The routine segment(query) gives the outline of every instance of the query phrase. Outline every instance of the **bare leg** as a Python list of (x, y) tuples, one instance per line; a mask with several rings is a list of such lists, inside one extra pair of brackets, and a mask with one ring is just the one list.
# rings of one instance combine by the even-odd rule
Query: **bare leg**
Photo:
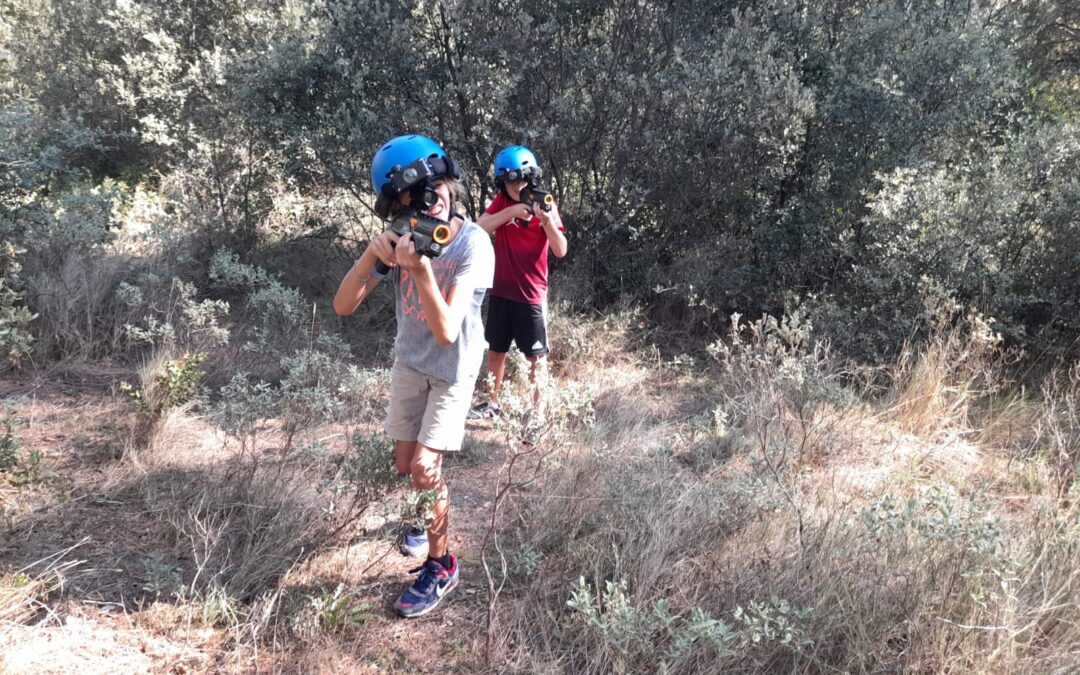
[(417, 442), (411, 464), (412, 485), (419, 490), (435, 490), (439, 496), (432, 507), (432, 517), (427, 524), (427, 531), (429, 542), (429, 557), (438, 558), (446, 555), (448, 548), (449, 497), (447, 487), (441, 475), (441, 469), (443, 452), (430, 449)]
[(500, 393), (505, 373), (505, 368), (507, 353), (503, 352), (488, 351), (488, 368), (493, 376), (493, 385), (492, 389), (489, 393), (489, 398), (492, 404), (497, 404), (498, 394)]
[(395, 453), (394, 464), (398, 475), (409, 475), (411, 472), (411, 466), (417, 445), (417, 441), (405, 441), (397, 440), (395, 443)]
[(527, 358), (531, 365), (530, 370), (530, 381), (534, 386), (533, 398), (534, 408), (539, 417), (543, 417), (544, 413), (540, 388), (537, 384), (536, 376), (538, 369), (546, 371), (546, 362), (545, 355), (539, 355)]

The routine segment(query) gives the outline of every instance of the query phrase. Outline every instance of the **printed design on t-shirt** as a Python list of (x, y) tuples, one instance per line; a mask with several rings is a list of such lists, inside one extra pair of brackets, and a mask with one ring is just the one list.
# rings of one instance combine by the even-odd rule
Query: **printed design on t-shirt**
[[(421, 322), (426, 322), (426, 315), (423, 309), (420, 294), (410, 272), (402, 268), (401, 273), (401, 286), (402, 290), (401, 299), (403, 316), (411, 318)], [(432, 258), (431, 263), (432, 271), (440, 291), (445, 298), (457, 267), (457, 261), (448, 259)]]

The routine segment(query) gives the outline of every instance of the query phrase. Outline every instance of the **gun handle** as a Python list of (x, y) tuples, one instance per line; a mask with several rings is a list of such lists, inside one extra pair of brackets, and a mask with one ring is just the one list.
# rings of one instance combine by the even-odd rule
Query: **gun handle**
[[(391, 267), (385, 264), (382, 260), (377, 258), (375, 263), (373, 267), (376, 272), (380, 275), (384, 276), (390, 272)], [(396, 243), (392, 243), (391, 246), (396, 248)]]

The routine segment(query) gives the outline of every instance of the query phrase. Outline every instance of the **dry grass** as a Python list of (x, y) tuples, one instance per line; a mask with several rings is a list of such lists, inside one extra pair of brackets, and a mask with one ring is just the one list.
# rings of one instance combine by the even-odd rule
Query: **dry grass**
[(51, 611), (49, 602), (55, 599), (62, 591), (69, 575), (80, 565), (82, 561), (65, 559), (77, 546), (66, 549), (18, 570), (10, 571), (0, 574), (0, 627), (13, 624), (25, 624), (36, 618), (50, 615)]
[(190, 641), (166, 639), (139, 627), (123, 624), (111, 626), (91, 616), (67, 616), (63, 625), (30, 627), (19, 626), (12, 630), (10, 645), (0, 655), (0, 672), (23, 673), (71, 673), (94, 674), (168, 672), (200, 672), (209, 669), (211, 660)]
[(931, 438), (945, 431), (966, 432), (974, 426), (971, 417), (972, 406), (978, 401), (984, 400), (1001, 385), (1004, 356), (998, 349), (1002, 341), (979, 316), (970, 316), (956, 325), (939, 327), (927, 342), (919, 347), (908, 344), (894, 370), (892, 395), (893, 403), (887, 415), (897, 422), (904, 431)]
[(611, 375), (613, 368), (636, 364), (638, 360), (634, 355), (633, 345), (640, 340), (641, 327), (645, 326), (640, 311), (629, 307), (613, 308), (607, 314), (586, 316), (563, 304), (553, 304), (549, 309), (549, 324), (548, 328), (550, 351), (548, 358), (552, 375), (560, 379), (570, 379), (587, 382), (595, 382)]
[(229, 598), (247, 602), (274, 585), (312, 543), (313, 528), (319, 521), (318, 503), (312, 496), (310, 487), (318, 481), (297, 471), (285, 471), (270, 466), (253, 468), (250, 475), (190, 473), (156, 477), (146, 487), (149, 506), (161, 514), (174, 531), (178, 543), (194, 557), (187, 596), (194, 597), (221, 590)]
[(205, 468), (221, 460), (226, 441), (225, 434), (208, 422), (204, 417), (193, 415), (189, 404), (164, 411), (162, 417), (150, 424), (142, 417), (125, 444), (125, 461), (127, 466), (143, 473), (168, 469), (194, 469)]
[(28, 280), (28, 299), (39, 315), (37, 337), (41, 347), (47, 353), (61, 357), (65, 361), (81, 361), (115, 352), (123, 339), (123, 324), (128, 318), (115, 301), (114, 293), (119, 283), (131, 274), (131, 262), (126, 256), (96, 256), (68, 255), (57, 269), (41, 269)]
[[(502, 616), (501, 653), (508, 667), (540, 672), (717, 672), (727, 670), (786, 672), (1072, 672), (1080, 661), (1072, 646), (1080, 643), (1078, 494), (1060, 501), (1057, 484), (1045, 479), (1050, 459), (1063, 457), (1076, 447), (1068, 387), (1061, 384), (1037, 406), (996, 408), (986, 402), (1002, 388), (994, 342), (976, 332), (957, 330), (940, 336), (896, 370), (895, 395), (874, 407), (843, 393), (836, 367), (810, 344), (790, 351), (791, 340), (754, 342), (718, 370), (713, 399), (727, 415), (724, 428), (701, 426), (702, 414), (660, 421), (640, 412), (665, 406), (636, 389), (602, 392), (595, 435), (521, 506), (525, 515), (516, 533), (522, 549), (541, 561), (531, 573), (519, 573)], [(995, 425), (1016, 424), (1017, 417), (1035, 420), (1023, 438), (996, 445), (979, 443)], [(727, 449), (685, 462), (685, 440)], [(1049, 444), (1041, 460), (1003, 455), (1004, 449)], [(592, 615), (581, 610), (579, 576), (592, 594)], [(715, 620), (727, 626), (728, 638), (717, 638)], [(668, 437), (647, 433), (667, 426)]]
[[(805, 338), (796, 326), (757, 326), (732, 338), (709, 362), (655, 363), (628, 349), (630, 312), (614, 323), (562, 316), (577, 332), (551, 360), (563, 384), (587, 384), (595, 403), (595, 423), (562, 439), (568, 445), (542, 464), (541, 481), (510, 491), (499, 522), (500, 547), (510, 564), (495, 623), (497, 647), (493, 670), (531, 672), (910, 672), (1074, 672), (1080, 640), (1080, 493), (1071, 478), (1078, 440), (1079, 370), (1056, 374), (1036, 396), (1006, 390), (999, 354), (963, 328), (941, 334), (898, 366), (889, 395), (867, 398), (821, 345)], [(490, 513), (496, 451), (487, 449), (454, 473), (455, 539), (467, 573), (452, 603), (421, 628), (434, 639), (417, 648), (413, 625), (395, 622), (387, 608), (405, 580), (406, 563), (387, 561), (387, 513), (340, 532), (327, 519), (325, 481), (335, 475), (346, 449), (312, 456), (285, 442), (280, 420), (263, 420), (257, 443), (231, 444), (201, 416), (181, 406), (165, 412), (151, 434), (132, 444), (107, 484), (127, 486), (170, 542), (153, 560), (163, 580), (175, 570), (181, 583), (125, 617), (131, 625), (67, 630), (25, 626), (33, 601), (17, 601), (21, 652), (7, 651), (5, 667), (28, 664), (26, 647), (67, 639), (89, 673), (113, 650), (119, 663), (147, 669), (176, 664), (195, 670), (251, 668), (427, 670), (448, 665), (473, 670), (484, 631), (479, 546)], [(373, 606), (374, 618), (343, 622), (319, 608), (340, 585), (348, 606)], [(43, 600), (49, 577), (45, 574), (18, 597)], [(130, 651), (133, 635), (146, 640), (149, 663)], [(309, 440), (337, 437), (326, 430), (310, 430)]]
[[(189, 625), (228, 630), (240, 646), (260, 646), (267, 634), (293, 641), (296, 609), (282, 594), (297, 583), (294, 572), (304, 568), (307, 560), (337, 546), (374, 504), (399, 482), (391, 474), (388, 447), (374, 444), (352, 445), (346, 435), (323, 429), (316, 435), (336, 441), (339, 451), (290, 448), (280, 420), (265, 420), (259, 443), (231, 443), (223, 433), (183, 406), (166, 410), (140, 445), (138, 434), (126, 457), (147, 507), (171, 535), (174, 544), (166, 559), (186, 561), (181, 565), (163, 564), (164, 576), (176, 575), (176, 585), (158, 590), (176, 602)], [(304, 429), (304, 436), (314, 436), (317, 429)]]

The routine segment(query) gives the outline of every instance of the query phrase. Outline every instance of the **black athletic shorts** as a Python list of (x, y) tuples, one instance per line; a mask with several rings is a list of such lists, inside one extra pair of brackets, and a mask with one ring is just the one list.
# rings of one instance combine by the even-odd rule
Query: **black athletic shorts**
[(546, 334), (546, 314), (543, 305), (522, 303), (496, 297), (489, 296), (485, 334), (491, 352), (504, 353), (508, 352), (512, 341), (516, 342), (519, 349), (526, 357), (542, 356), (549, 352)]

